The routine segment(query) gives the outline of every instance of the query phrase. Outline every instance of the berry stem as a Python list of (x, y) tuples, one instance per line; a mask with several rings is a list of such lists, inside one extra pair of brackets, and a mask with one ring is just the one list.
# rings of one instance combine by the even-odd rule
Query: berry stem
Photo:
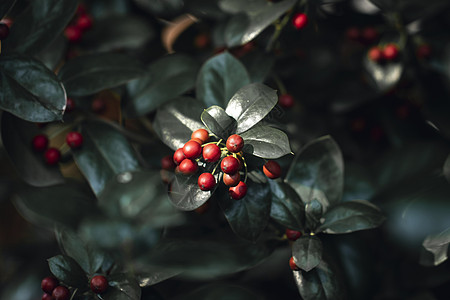
[(289, 21), (293, 12), (293, 8), (292, 10), (291, 8), (281, 21), (279, 20), (278, 20), (274, 23), (275, 29), (275, 30), (268, 43), (266, 47), (266, 52), (270, 52), (273, 48), (275, 43), (279, 37), (282, 31), (282, 30)]
[(78, 290), (78, 288), (76, 288), (73, 293), (70, 299), (71, 300), (73, 300)]
[(283, 95), (287, 93), (287, 90), (285, 86), (278, 75), (274, 74), (273, 73), (272, 77), (279, 90), (281, 95)]
[(213, 175), (214, 175), (216, 170), (217, 170), (217, 168), (220, 164), (220, 159), (218, 162), (211, 173)]
[(247, 170), (247, 166), (244, 156), (241, 156), (244, 166), (245, 173), (244, 182), (245, 184), (247, 181), (248, 174)]

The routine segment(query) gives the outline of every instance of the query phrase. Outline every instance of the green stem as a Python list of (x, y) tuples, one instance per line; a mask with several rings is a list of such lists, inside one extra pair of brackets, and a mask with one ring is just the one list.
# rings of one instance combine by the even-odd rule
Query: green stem
[(281, 80), (278, 75), (274, 74), (273, 73), (272, 77), (279, 90), (281, 95), (283, 95), (287, 93), (287, 90), (285, 86)]
[(268, 52), (272, 51), (273, 48), (275, 43), (278, 39), (282, 31), (285, 26), (289, 21), (294, 10), (292, 8), (284, 17), (281, 21), (277, 20), (274, 24), (275, 28), (275, 30), (268, 43), (266, 47), (266, 52)]

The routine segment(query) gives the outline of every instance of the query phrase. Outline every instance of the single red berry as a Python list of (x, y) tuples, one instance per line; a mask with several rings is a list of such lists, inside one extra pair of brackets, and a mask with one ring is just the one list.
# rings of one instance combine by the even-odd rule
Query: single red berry
[(108, 286), (108, 282), (105, 276), (99, 275), (92, 277), (90, 284), (90, 287), (93, 292), (97, 294), (101, 294), (105, 292), (107, 290)]
[(40, 134), (33, 137), (32, 143), (33, 149), (38, 152), (41, 152), (47, 149), (49, 142), (49, 141), (46, 135)]
[(51, 294), (53, 291), (59, 284), (58, 280), (54, 277), (48, 276), (50, 277), (45, 277), (41, 282), (41, 286), (42, 290), (46, 293)]
[(194, 141), (200, 144), (201, 146), (203, 143), (203, 141), (198, 138), (191, 138), (190, 142), (191, 141)]
[(6, 24), (9, 28), (10, 30), (12, 25), (13, 25), (14, 21), (12, 18), (8, 17), (4, 17), (4, 18), (0, 20), (0, 23)]
[(430, 57), (432, 52), (430, 45), (426, 44), (421, 44), (417, 49), (417, 57), (420, 59), (426, 59)]
[(281, 176), (281, 168), (279, 164), (275, 161), (271, 161), (271, 160), (265, 163), (263, 167), (263, 171), (266, 176), (271, 179), (275, 179)]
[(208, 144), (203, 147), (203, 151), (202, 154), (205, 161), (211, 163), (215, 162), (219, 160), (221, 156), (221, 151), (219, 147), (215, 144)]
[(78, 27), (71, 25), (70, 25), (66, 27), (64, 31), (64, 35), (65, 35), (69, 42), (76, 43), (80, 41), (82, 36), (82, 32)]
[(202, 173), (198, 178), (198, 184), (199, 188), (203, 191), (208, 191), (212, 190), (215, 186), (216, 185), (216, 181), (214, 177), (211, 173)]
[(225, 185), (233, 187), (237, 185), (240, 181), (240, 179), (241, 177), (239, 172), (234, 173), (236, 174), (226, 174), (226, 172), (223, 176), (223, 181)]
[(384, 57), (383, 52), (378, 46), (374, 46), (369, 50), (368, 55), (369, 59), (377, 63), (383, 62), (382, 61)]
[(197, 138), (201, 140), (203, 142), (200, 144), (207, 142), (209, 139), (209, 134), (207, 130), (205, 129), (197, 129), (199, 130), (195, 130), (191, 135), (191, 139)]
[(296, 264), (293, 257), (291, 257), (289, 261), (289, 265), (292, 270), (297, 270), (295, 271), (299, 270), (299, 268)]
[(76, 25), (81, 31), (85, 31), (91, 28), (92, 26), (92, 18), (87, 14), (82, 14), (77, 20)]
[(69, 132), (66, 136), (66, 142), (69, 146), (72, 149), (81, 147), (83, 143), (83, 137), (81, 134), (81, 133), (75, 131), (73, 132)]
[(172, 156), (170, 155), (166, 155), (168, 156), (164, 156), (161, 160), (161, 168), (165, 170), (170, 170), (170, 171), (175, 169), (176, 165), (174, 161)]
[(289, 240), (294, 241), (301, 237), (302, 233), (298, 231), (289, 229), (286, 229), (286, 235)]
[(230, 152), (237, 153), (241, 151), (244, 145), (244, 141), (242, 137), (236, 134), (232, 134), (234, 135), (229, 136), (227, 140), (226, 145), (227, 148)]
[(229, 193), (230, 197), (236, 200), (242, 199), (246, 194), (247, 192), (247, 186), (244, 182), (240, 181), (236, 186), (232, 187), (229, 188)]
[(7, 38), (9, 34), (9, 27), (8, 25), (4, 23), (0, 23), (0, 40), (3, 40)]
[(70, 296), (70, 293), (67, 287), (62, 286), (58, 286), (53, 290), (52, 295), (53, 299), (56, 300), (68, 300)]
[(194, 141), (188, 141), (183, 147), (183, 152), (187, 159), (194, 159), (199, 157), (200, 156), (202, 152), (202, 148), (200, 144), (198, 142)]
[(198, 49), (203, 49), (207, 47), (210, 43), (210, 38), (208, 34), (204, 33), (201, 33), (197, 35), (194, 40), (194, 46)]
[(99, 114), (105, 111), (107, 107), (106, 102), (103, 98), (96, 98), (92, 101), (91, 106), (91, 110), (95, 113)]
[(74, 110), (75, 106), (75, 103), (73, 99), (71, 98), (67, 98), (65, 112), (68, 113)]
[(191, 159), (187, 159), (187, 158), (181, 162), (179, 166), (179, 170), (182, 174), (187, 175), (191, 175), (197, 172), (198, 168), (198, 165), (196, 161)]
[(186, 157), (184, 153), (182, 148), (180, 148), (176, 150), (173, 156), (173, 160), (177, 166), (178, 165), (186, 158)]
[(221, 162), (221, 168), (224, 173), (229, 174), (235, 174), (239, 169), (239, 164), (240, 166), (239, 160), (232, 156), (228, 156), (224, 158), (223, 158)]
[(293, 17), (292, 22), (293, 24), (296, 29), (299, 30), (305, 27), (306, 26), (308, 22), (308, 18), (306, 14), (302, 13), (298, 13)]
[(347, 38), (348, 39), (353, 41), (357, 41), (361, 38), (361, 34), (360, 30), (356, 27), (351, 27), (347, 29), (345, 34)]
[(55, 148), (50, 148), (45, 151), (44, 156), (45, 162), (49, 165), (56, 165), (59, 161), (61, 157), (61, 154), (59, 150)]
[(391, 61), (397, 59), (399, 55), (399, 49), (397, 45), (393, 44), (389, 44), (387, 45), (386, 45), (383, 51), (383, 56), (386, 60)]
[(44, 294), (42, 295), (41, 300), (54, 300), (54, 299), (51, 294), (46, 293), (42, 293)]
[(290, 108), (294, 106), (295, 102), (294, 97), (290, 94), (283, 94), (279, 96), (278, 103), (281, 107), (286, 108)]
[(364, 41), (367, 44), (371, 44), (376, 42), (379, 36), (378, 32), (375, 28), (371, 27), (367, 27), (363, 29), (361, 33), (361, 37)]

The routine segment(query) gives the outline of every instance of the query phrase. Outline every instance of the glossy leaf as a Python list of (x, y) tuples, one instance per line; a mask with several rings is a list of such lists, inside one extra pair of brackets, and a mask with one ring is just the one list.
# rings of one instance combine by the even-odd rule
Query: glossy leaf
[(230, 100), (226, 108), (226, 113), (232, 117), (237, 121), (237, 128), (236, 133), (239, 134), (244, 132), (256, 125), (260, 121), (274, 108), (278, 101), (278, 97), (276, 91), (260, 83), (252, 83), (254, 84), (247, 85), (238, 90), (234, 96)]
[(303, 300), (340, 300), (347, 299), (341, 277), (341, 274), (337, 273), (336, 268), (330, 264), (323, 260), (322, 260), (318, 266), (309, 272), (301, 271), (293, 271), (293, 276)]
[(271, 192), (269, 186), (266, 184), (260, 184), (253, 182), (247, 182), (248, 189), (245, 197), (239, 200), (232, 199), (227, 193), (220, 194), (219, 204), (233, 231), (240, 237), (252, 241), (256, 241), (267, 225), (270, 217), (271, 201)]
[(282, 131), (273, 127), (260, 125), (261, 126), (256, 126), (241, 134), (241, 136), (244, 140), (244, 146), (243, 151), (262, 158), (269, 159), (276, 159), (291, 153), (291, 149), (289, 144), (289, 140), (286, 134)]
[[(331, 205), (341, 200), (343, 189), (344, 169), (342, 153), (334, 140), (330, 136), (326, 136), (311, 142), (304, 147), (300, 153), (296, 155), (285, 179), (292, 185), (301, 185), (305, 186), (311, 190), (323, 191), (327, 200)], [(328, 205), (321, 203), (323, 207), (324, 212), (328, 209)], [(303, 200), (307, 203), (307, 198), (300, 194)]]
[(95, 194), (98, 195), (102, 192), (107, 182), (113, 178), (114, 176), (127, 171), (133, 171), (139, 169), (139, 164), (133, 149), (127, 140), (122, 134), (105, 123), (99, 122), (88, 122), (83, 124), (81, 132), (83, 136), (83, 144), (81, 148), (72, 151), (76, 164), (87, 180)]
[(42, 156), (42, 153), (36, 153), (32, 148), (32, 138), (39, 133), (37, 126), (35, 124), (24, 121), (6, 112), (2, 114), (1, 132), (3, 144), (11, 160), (22, 179), (27, 183), (34, 186), (49, 186), (64, 183), (64, 178), (57, 167), (51, 167), (46, 165)]
[(56, 70), (59, 66), (61, 62), (64, 58), (67, 52), (68, 48), (68, 43), (67, 39), (63, 36), (59, 36), (50, 44), (35, 55), (35, 58), (41, 61), (48, 69), (52, 70)]
[(400, 79), (403, 72), (403, 65), (399, 62), (391, 62), (384, 64), (380, 64), (375, 62), (371, 60), (366, 56), (364, 60), (364, 65), (368, 74), (369, 74), (371, 81), (370, 81), (374, 87), (376, 89), (381, 92), (386, 92), (397, 84)]
[(214, 134), (221, 139), (226, 140), (229, 136), (235, 132), (236, 128), (236, 121), (225, 112), (221, 107), (217, 106), (212, 106), (207, 109), (205, 109), (201, 115), (201, 120), (208, 130)]
[(142, 67), (140, 62), (124, 54), (108, 53), (103, 54), (94, 54), (77, 57), (66, 62), (61, 69), (58, 74), (66, 89), (69, 96), (85, 96), (94, 94), (105, 89), (116, 87), (129, 81), (145, 75), (144, 69)]
[(65, 1), (53, 0), (43, 0), (39, 1), (31, 1), (29, 7), (15, 19), (14, 24), (11, 28), (9, 37), (2, 44), (2, 49), (9, 53), (13, 52), (17, 52), (30, 55), (36, 54), (50, 44), (62, 33), (64, 28), (68, 25), (74, 14), (78, 4), (78, 0), (69, 0)]
[(190, 138), (193, 131), (204, 127), (200, 120), (203, 109), (202, 103), (192, 98), (182, 97), (174, 100), (159, 108), (155, 117), (154, 128), (163, 143), (164, 143), (172, 149), (176, 150), (184, 145)]
[[(265, 2), (263, 6), (262, 0), (258, 5), (255, 1), (250, 2), (250, 6), (246, 1), (226, 0), (221, 0), (218, 5), (224, 10), (233, 13), (245, 13), (248, 17), (248, 21), (244, 18), (234, 18), (227, 26), (226, 31), (231, 31), (238, 34), (237, 38), (232, 34), (226, 34), (227, 38), (227, 46), (230, 47), (242, 45), (251, 41), (260, 33), (280, 17), (297, 2), (294, 0), (285, 0), (277, 3)], [(241, 33), (235, 29), (236, 27), (241, 28)]]
[(198, 99), (204, 102), (207, 107), (214, 105), (225, 107), (234, 94), (242, 87), (250, 83), (250, 79), (246, 69), (242, 63), (227, 52), (215, 56), (204, 63), (199, 72), (196, 85), (196, 94)]
[(0, 19), (2, 19), (8, 12), (13, 6), (17, 0), (3, 0), (0, 4)]
[(52, 274), (62, 282), (72, 287), (84, 289), (87, 285), (88, 279), (84, 272), (78, 264), (70, 257), (62, 255), (58, 255), (48, 259), (49, 268)]
[(141, 300), (141, 289), (138, 283), (134, 278), (134, 276), (128, 274), (120, 273), (118, 274), (114, 274), (107, 277), (109, 286), (107, 290), (104, 294), (99, 294), (98, 297), (99, 299), (110, 300)]
[(173, 270), (169, 268), (159, 267), (157, 267), (145, 265), (145, 269), (143, 273), (140, 269), (139, 272), (139, 285), (142, 287), (146, 287), (151, 286), (171, 278), (180, 274), (182, 272), (178, 270)]
[[(306, 224), (308, 229), (314, 232), (318, 225), (320, 225), (320, 219), (322, 216), (323, 212), (323, 208), (321, 203), (327, 201), (324, 201), (320, 198), (315, 198), (313, 195), (312, 199), (308, 199), (308, 201), (305, 206), (305, 208)], [(320, 194), (318, 193), (314, 193), (318, 191), (313, 191), (311, 192), (315, 195)], [(307, 195), (310, 196), (311, 194)]]
[(274, 180), (269, 180), (269, 184), (272, 192), (271, 217), (286, 227), (295, 230), (302, 231), (304, 228), (304, 223), (305, 213), (304, 204), (299, 196), (292, 187), (288, 184), (283, 182), (279, 182)]
[(156, 109), (164, 103), (177, 97), (192, 89), (195, 85), (195, 80), (199, 66), (196, 60), (186, 55), (175, 54), (163, 57), (150, 65), (144, 77), (128, 83), (127, 88), (131, 100), (127, 106), (127, 112), (131, 115), (135, 115), (139, 116), (144, 115)]
[(56, 76), (40, 62), (32, 58), (19, 55), (2, 55), (0, 62), (0, 82), (2, 87), (0, 90), (0, 108), (28, 121), (35, 122), (47, 122), (61, 120), (64, 112), (66, 100), (66, 95), (63, 86)]
[(184, 3), (182, 0), (167, 0), (163, 1), (145, 0), (134, 0), (134, 1), (138, 6), (147, 11), (155, 15), (168, 14), (166, 13), (172, 14), (176, 13), (183, 7)]
[(442, 263), (448, 259), (448, 250), (450, 242), (450, 228), (449, 228), (436, 235), (429, 235), (424, 241), (422, 245), (429, 252), (433, 255), (433, 265), (438, 265)]
[(155, 32), (149, 23), (143, 18), (130, 15), (119, 16), (121, 15), (115, 15), (95, 20), (95, 25), (88, 31), (83, 34), (82, 44), (91, 51), (102, 52), (125, 49), (135, 49), (143, 46), (155, 36)]
[(292, 255), (294, 259), (295, 264), (301, 269), (308, 272), (318, 266), (322, 259), (322, 243), (317, 236), (302, 236), (295, 241), (292, 247)]
[(374, 228), (379, 226), (384, 222), (385, 218), (378, 207), (367, 201), (359, 200), (343, 202), (334, 206), (324, 214), (321, 220), (321, 224), (318, 229), (318, 231), (322, 231), (326, 233), (335, 234), (339, 234)]

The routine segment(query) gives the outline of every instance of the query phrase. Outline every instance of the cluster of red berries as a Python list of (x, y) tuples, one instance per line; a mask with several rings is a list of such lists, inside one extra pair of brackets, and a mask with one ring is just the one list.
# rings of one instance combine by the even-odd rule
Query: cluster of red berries
[(346, 37), (350, 40), (358, 42), (365, 45), (369, 45), (374, 43), (378, 40), (379, 36), (379, 32), (373, 27), (357, 28), (359, 27), (351, 27), (347, 29), (346, 33)]
[(92, 27), (92, 17), (88, 14), (84, 5), (80, 4), (78, 8), (74, 20), (64, 29), (64, 34), (69, 41), (73, 43), (76, 43), (80, 41), (84, 32), (88, 30)]
[(394, 61), (398, 58), (400, 53), (397, 45), (390, 43), (392, 44), (388, 44), (383, 47), (379, 46), (375, 46), (370, 49), (368, 53), (368, 55), (369, 59), (377, 63), (382, 63), (388, 61)]
[[(293, 241), (295, 241), (302, 236), (302, 233), (298, 231), (289, 229), (286, 229), (286, 233), (285, 233), (288, 240)], [(289, 261), (289, 265), (291, 269), (296, 271), (300, 269), (299, 268), (296, 264), (293, 257), (291, 257)]]
[(298, 13), (294, 15), (292, 19), (292, 23), (295, 29), (299, 30), (305, 28), (308, 23), (308, 18), (306, 14), (304, 13)]
[[(52, 147), (48, 148), (49, 144), (49, 140), (47, 136), (43, 134), (39, 134), (34, 136), (32, 142), (32, 146), (34, 151), (39, 152), (44, 152), (44, 159), (47, 165), (56, 165), (60, 161), (61, 157), (61, 153), (59, 149)], [(83, 136), (78, 132), (74, 131), (70, 132), (66, 135), (66, 142), (68, 146), (72, 149), (76, 149), (81, 147), (83, 143)]]
[[(59, 284), (58, 280), (54, 277), (45, 277), (41, 282), (41, 287), (44, 292), (42, 296), (42, 300), (68, 300), (70, 297), (70, 292), (68, 288)], [(90, 285), (91, 291), (97, 294), (101, 294), (107, 291), (108, 286), (108, 282), (105, 276), (99, 275), (95, 275), (97, 276), (92, 277), (90, 281)]]

